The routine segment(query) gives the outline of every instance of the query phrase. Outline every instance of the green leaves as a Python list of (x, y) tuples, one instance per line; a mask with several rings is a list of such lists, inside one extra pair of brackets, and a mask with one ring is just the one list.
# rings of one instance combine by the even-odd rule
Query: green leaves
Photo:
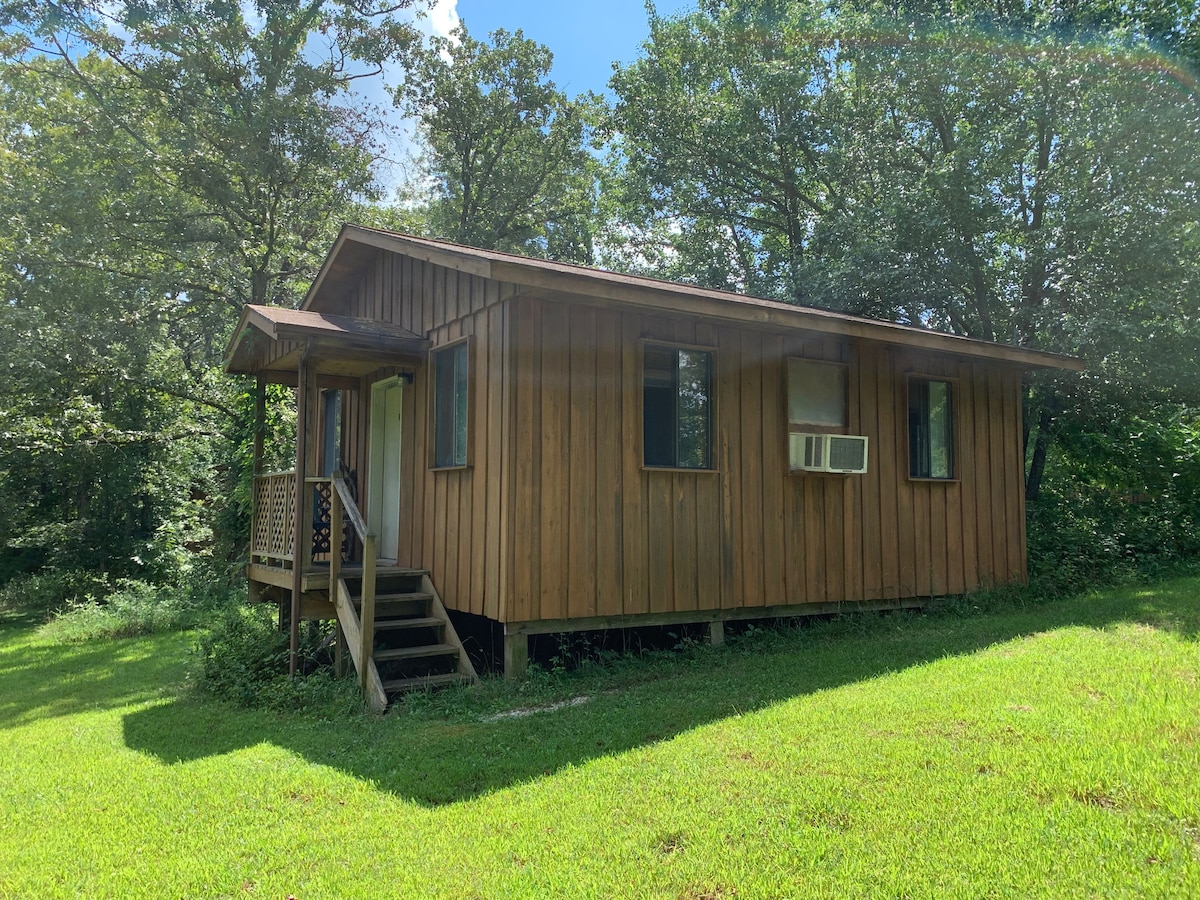
[[(351, 82), (402, 56), (415, 37), (403, 3), (355, 2), (259, 3), (159, 2), (0, 5), (6, 60), (0, 68), (0, 338), (9, 376), (0, 384), (0, 500), (18, 511), (0, 527), (0, 545), (46, 536), (48, 561), (140, 576), (156, 557), (166, 568), (174, 553), (165, 537), (199, 516), (212, 521), (232, 495), (213, 463), (233, 482), (245, 465), (246, 447), (235, 432), (245, 411), (219, 367), (226, 339), (244, 303), (297, 304), (341, 223), (378, 192), (370, 167), (378, 152), (378, 126), (347, 94)], [(233, 514), (223, 524), (227, 542), (236, 543), (243, 524)], [(210, 498), (197, 514), (196, 497)]]
[(548, 49), (516, 32), (497, 31), (485, 42), (474, 39), (461, 27), (449, 39), (434, 38), (427, 49), (416, 57), (413, 75), (396, 94), (397, 106), (417, 119), (428, 148), (424, 174), (429, 191), (417, 201), (426, 207), (426, 228), (431, 234), (472, 245), (582, 262), (591, 260), (596, 165), (588, 150), (594, 146), (600, 102), (593, 94), (570, 99), (548, 79), (552, 58)]
[[(1034, 6), (1011, 16), (977, 4), (839, 4), (812, 1), (785, 5), (753, 2), (707, 3), (684, 17), (654, 20), (643, 57), (614, 76), (622, 185), (631, 217), (658, 221), (671, 275), (791, 301), (860, 312), (990, 339), (1083, 353), (1143, 383), (1167, 384), (1166, 362), (1178, 373), (1181, 357), (1151, 359), (1115, 325), (1132, 328), (1144, 338), (1186, 333), (1195, 344), (1195, 212), (1200, 174), (1200, 107), (1181, 81), (1179, 63), (1150, 50), (1145, 38), (1163, 35), (1162, 9), (1123, 7), (1075, 14)], [(1188, 392), (1200, 397), (1200, 380), (1188, 378)], [(1102, 23), (1113, 30), (1104, 36), (1089, 30)], [(1195, 28), (1183, 19), (1171, 28)]]

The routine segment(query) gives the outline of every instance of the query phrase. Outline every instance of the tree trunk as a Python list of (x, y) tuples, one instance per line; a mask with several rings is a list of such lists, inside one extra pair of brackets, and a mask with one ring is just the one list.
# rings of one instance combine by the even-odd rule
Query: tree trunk
[(1036, 437), (1032, 458), (1026, 480), (1026, 502), (1033, 502), (1038, 499), (1049, 449), (1053, 441), (1052, 429), (1057, 417), (1059, 402), (1057, 394), (1052, 394), (1043, 404), (1039, 412)]

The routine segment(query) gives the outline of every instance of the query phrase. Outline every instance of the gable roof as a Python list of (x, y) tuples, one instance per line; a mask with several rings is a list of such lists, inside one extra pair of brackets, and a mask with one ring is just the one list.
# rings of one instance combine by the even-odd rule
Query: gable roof
[(363, 265), (380, 249), (461, 272), (521, 286), (527, 292), (561, 300), (598, 299), (667, 314), (680, 313), (774, 328), (803, 330), (858, 338), (964, 356), (992, 359), (1030, 368), (1084, 369), (1084, 362), (1077, 357), (991, 342), (848, 314), (779, 302), (725, 291), (478, 248), (356, 225), (346, 224), (305, 298), (301, 310), (336, 302), (356, 285)]

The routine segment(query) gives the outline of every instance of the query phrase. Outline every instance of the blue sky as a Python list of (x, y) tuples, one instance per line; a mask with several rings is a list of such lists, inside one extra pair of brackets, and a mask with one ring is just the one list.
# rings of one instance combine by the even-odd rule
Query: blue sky
[[(648, 32), (647, 16), (643, 0), (456, 0), (442, 0), (436, 13), (443, 23), (449, 20), (451, 11), (464, 20), (474, 37), (481, 38), (495, 29), (522, 30), (526, 36), (548, 46), (554, 55), (553, 81), (571, 96), (587, 90), (604, 91), (615, 61), (627, 63), (635, 59)], [(694, 0), (655, 0), (660, 16), (695, 7)]]

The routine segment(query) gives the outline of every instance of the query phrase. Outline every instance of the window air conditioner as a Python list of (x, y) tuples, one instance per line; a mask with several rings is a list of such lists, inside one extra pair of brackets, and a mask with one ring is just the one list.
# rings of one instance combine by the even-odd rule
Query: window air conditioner
[(790, 468), (794, 470), (851, 474), (859, 474), (867, 472), (867, 437), (833, 434), (791, 433), (789, 437), (789, 456)]

